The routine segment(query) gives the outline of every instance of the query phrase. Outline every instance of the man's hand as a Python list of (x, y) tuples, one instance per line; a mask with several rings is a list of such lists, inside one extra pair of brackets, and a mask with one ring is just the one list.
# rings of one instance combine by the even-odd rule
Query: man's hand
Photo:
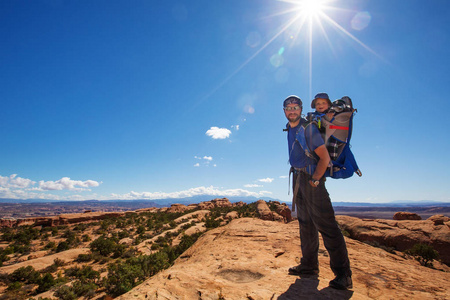
[(319, 180), (316, 180), (312, 179), (308, 181), (310, 182), (309, 183), (312, 187), (316, 188), (319, 184), (320, 183)]

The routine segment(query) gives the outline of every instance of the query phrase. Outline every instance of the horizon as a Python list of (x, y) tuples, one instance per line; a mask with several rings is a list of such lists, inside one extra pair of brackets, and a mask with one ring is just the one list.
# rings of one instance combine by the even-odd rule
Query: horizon
[[(60, 200), (36, 198), (24, 199), (20, 199), (0, 198), (0, 205), (3, 203), (11, 203), (26, 202), (31, 203), (58, 202), (87, 202), (91, 201), (102, 202), (134, 202), (132, 201), (153, 202), (162, 205), (168, 205), (177, 204), (176, 200), (180, 200), (179, 204), (184, 204), (193, 201), (207, 202), (212, 200), (225, 198), (234, 203), (242, 201), (248, 203), (252, 203), (262, 199), (267, 202), (274, 201), (290, 205), (292, 201), (284, 201), (279, 199), (268, 197), (240, 196), (230, 197), (219, 196), (212, 198), (214, 196), (206, 195), (201, 195), (196, 197), (174, 198), (150, 199), (110, 199), (102, 200), (94, 199), (72, 200)], [(350, 201), (332, 201), (332, 203), (348, 204), (381, 205), (419, 205), (423, 204), (424, 206), (431, 205), (431, 206), (443, 204), (450, 205), (450, 202), (445, 202), (433, 200), (419, 200), (415, 201), (405, 200), (395, 200), (387, 202), (372, 202)], [(201, 198), (206, 198), (212, 197), (208, 200), (201, 200)], [(192, 204), (196, 204), (196, 202), (192, 202)]]
[(210, 195), (230, 197), (270, 197), (289, 204), (293, 192), (288, 193), (288, 153), (286, 135), (282, 130), (287, 122), (281, 104), (288, 95), (297, 94), (303, 101), (303, 115), (310, 111), (310, 102), (316, 93), (327, 92), (333, 100), (349, 95), (358, 111), (355, 116), (351, 147), (363, 175), (343, 180), (327, 179), (327, 186), (332, 202), (387, 203), (394, 201), (423, 201), (450, 202), (450, 172), (443, 159), (450, 144), (448, 132), (441, 124), (446, 118), (445, 88), (449, 85), (447, 50), (450, 45), (449, 1), (387, 0), (319, 1), (323, 6), (307, 9), (302, 6), (307, 0), (289, 1), (280, 0), (211, 2), (206, 0), (153, 2), (149, 1), (39, 1), (20, 0), (0, 2), (0, 37), (3, 42), (0, 69), (2, 76), (0, 122), (2, 145), (0, 149), (0, 199), (49, 199), (61, 201), (158, 199)]

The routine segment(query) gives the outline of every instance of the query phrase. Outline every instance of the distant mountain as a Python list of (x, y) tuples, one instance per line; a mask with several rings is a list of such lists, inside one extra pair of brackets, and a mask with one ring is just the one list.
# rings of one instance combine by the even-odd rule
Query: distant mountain
[(355, 202), (333, 202), (333, 206), (337, 207), (341, 206), (350, 207), (407, 207), (430, 206), (446, 206), (444, 207), (450, 206), (450, 202), (443, 202), (427, 200), (419, 201), (415, 201), (402, 200), (398, 201), (394, 201), (385, 203), (377, 203)]
[(29, 203), (44, 203), (66, 205), (89, 205), (100, 206), (104, 204), (123, 206), (129, 207), (136, 206), (159, 207), (169, 206), (173, 204), (182, 204), (186, 205), (193, 204), (197, 204), (201, 202), (208, 201), (218, 198), (228, 198), (232, 203), (241, 201), (247, 203), (251, 203), (261, 199), (268, 201), (277, 201), (282, 202), (281, 200), (273, 198), (267, 197), (239, 196), (234, 197), (207, 195), (200, 195), (198, 196), (179, 198), (170, 198), (149, 200), (147, 199), (142, 199), (124, 200), (120, 199), (102, 200), (77, 200), (79, 201), (71, 200), (67, 200), (33, 199), (14, 199), (0, 198), (0, 203), (20, 203), (24, 204)]
[[(120, 199), (104, 200), (83, 200), (79, 201), (71, 200), (30, 199), (16, 199), (0, 198), (0, 203), (44, 203), (66, 205), (77, 205), (81, 204), (88, 205), (100, 206), (104, 204), (114, 204), (119, 206), (132, 207), (136, 206), (159, 207), (169, 206), (173, 204), (182, 204), (186, 205), (193, 204), (197, 204), (201, 202), (208, 201), (218, 198), (228, 198), (232, 203), (241, 201), (247, 203), (251, 203), (261, 199), (267, 201), (274, 201), (283, 202), (291, 206), (291, 201), (285, 202), (275, 198), (267, 197), (239, 196), (233, 197), (209, 195), (200, 195), (198, 196), (178, 198), (152, 199), (154, 200), (142, 199), (124, 200)], [(442, 202), (430, 200), (415, 201), (403, 200), (382, 203), (352, 202), (333, 202), (333, 206), (340, 207), (404, 207), (427, 206), (450, 206), (450, 202)]]

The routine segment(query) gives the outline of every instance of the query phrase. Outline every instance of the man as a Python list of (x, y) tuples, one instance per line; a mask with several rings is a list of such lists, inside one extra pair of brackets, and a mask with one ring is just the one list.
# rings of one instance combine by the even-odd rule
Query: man
[(301, 117), (302, 109), (302, 100), (296, 96), (290, 96), (283, 101), (285, 115), (289, 122), (287, 128), (288, 134), (289, 160), (294, 174), (293, 178), (294, 198), (297, 208), (298, 219), (300, 226), (300, 235), (302, 256), (300, 265), (289, 268), (289, 273), (293, 275), (315, 275), (319, 274), (318, 261), (319, 237), (317, 232), (320, 232), (330, 257), (330, 266), (336, 277), (329, 283), (330, 287), (338, 289), (352, 289), (351, 271), (345, 241), (336, 221), (330, 198), (325, 186), (324, 174), (330, 161), (330, 158), (323, 140), (316, 125), (312, 124), (306, 128), (305, 133), (306, 143), (317, 158), (305, 152), (296, 138), (299, 127), (307, 121)]

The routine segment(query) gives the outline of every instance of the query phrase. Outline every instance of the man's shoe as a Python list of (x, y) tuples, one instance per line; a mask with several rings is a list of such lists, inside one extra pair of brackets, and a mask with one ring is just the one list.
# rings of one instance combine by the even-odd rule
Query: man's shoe
[(289, 272), (290, 275), (298, 275), (296, 276), (305, 275), (318, 275), (319, 273), (319, 272), (318, 268), (315, 268), (307, 267), (303, 265), (299, 264), (299, 265), (289, 268), (288, 272)]
[(337, 275), (334, 279), (329, 282), (329, 286), (336, 289), (343, 290), (351, 289), (353, 288), (351, 276), (345, 275)]

